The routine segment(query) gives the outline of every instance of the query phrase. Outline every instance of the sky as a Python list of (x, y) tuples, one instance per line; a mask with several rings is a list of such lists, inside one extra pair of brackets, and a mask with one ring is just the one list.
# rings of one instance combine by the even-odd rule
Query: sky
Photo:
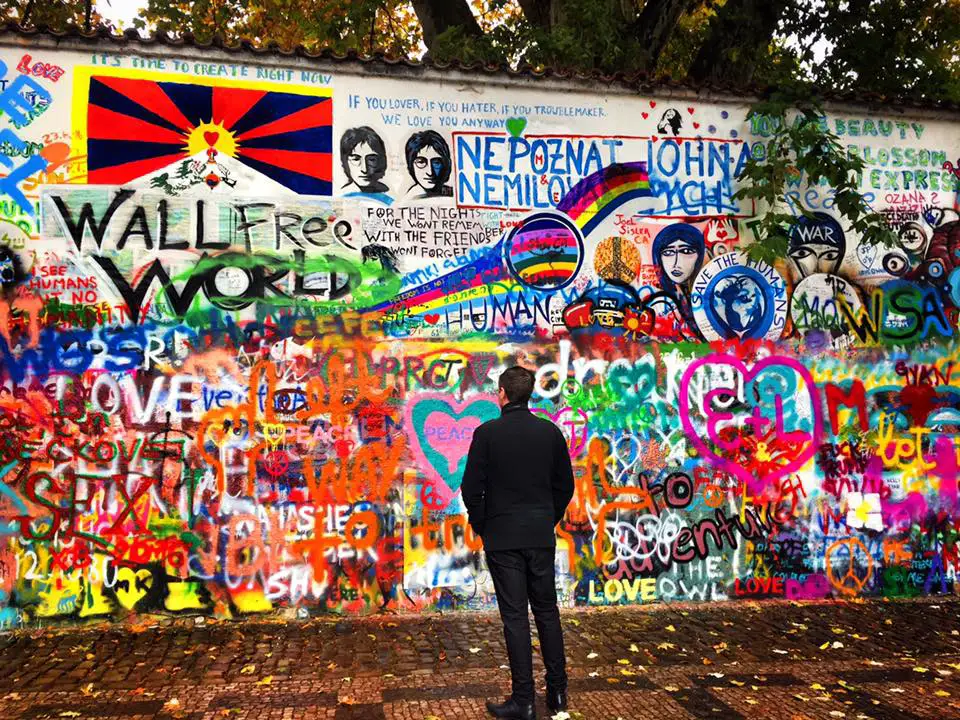
[(146, 0), (95, 0), (95, 6), (99, 13), (114, 24), (125, 29), (132, 27), (133, 20), (137, 15), (140, 9), (146, 4)]

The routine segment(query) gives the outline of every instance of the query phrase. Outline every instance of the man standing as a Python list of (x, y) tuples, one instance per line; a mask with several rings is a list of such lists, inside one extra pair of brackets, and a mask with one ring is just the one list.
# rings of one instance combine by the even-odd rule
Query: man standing
[(538, 630), (547, 681), (547, 705), (553, 713), (566, 709), (567, 676), (555, 581), (555, 527), (562, 518), (574, 492), (573, 472), (566, 442), (560, 430), (552, 422), (534, 416), (527, 407), (534, 385), (534, 373), (517, 366), (505, 370), (498, 381), (502, 416), (478, 427), (473, 436), (461, 489), (472, 529), (482, 537), (501, 615), (512, 677), (512, 695), (503, 704), (487, 703), (488, 710), (496, 717), (529, 720), (536, 718), (528, 603), (532, 609)]

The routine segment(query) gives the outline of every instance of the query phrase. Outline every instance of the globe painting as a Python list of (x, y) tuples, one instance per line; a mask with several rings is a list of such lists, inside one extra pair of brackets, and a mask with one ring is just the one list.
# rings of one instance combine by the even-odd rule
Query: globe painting
[(737, 274), (724, 277), (716, 283), (713, 294), (710, 299), (715, 315), (727, 329), (740, 339), (756, 336), (766, 314), (766, 303), (763, 290), (752, 277)]
[(729, 253), (719, 256), (702, 268), (693, 285), (691, 301), (697, 326), (707, 341), (724, 340), (774, 339), (782, 333), (787, 313), (783, 279), (774, 268), (765, 263), (750, 261), (743, 253)]

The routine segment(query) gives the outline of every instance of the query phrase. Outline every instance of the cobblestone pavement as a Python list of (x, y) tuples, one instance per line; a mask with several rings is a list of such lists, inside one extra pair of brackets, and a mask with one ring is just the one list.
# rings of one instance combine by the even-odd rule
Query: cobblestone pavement
[[(374, 720), (395, 717), (409, 720), (485, 718), (484, 700), (507, 693), (509, 678), (498, 617), (489, 613), (418, 617), (380, 616), (359, 620), (322, 619), (305, 622), (196, 623), (186, 618), (167, 625), (36, 631), (0, 636), (0, 715), (1, 719), (84, 718), (152, 718), (196, 720), (220, 718)], [(570, 669), (571, 717), (585, 720), (712, 717), (799, 720), (806, 718), (960, 719), (960, 600), (944, 598), (922, 601), (722, 604), (565, 612), (563, 617)], [(549, 717), (541, 699), (540, 718)]]

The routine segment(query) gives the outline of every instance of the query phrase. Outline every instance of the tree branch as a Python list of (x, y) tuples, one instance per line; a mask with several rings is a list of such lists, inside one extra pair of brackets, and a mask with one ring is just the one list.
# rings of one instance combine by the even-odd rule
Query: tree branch
[(428, 49), (433, 49), (436, 38), (451, 28), (458, 27), (468, 36), (481, 37), (483, 33), (466, 0), (411, 0), (422, 28), (424, 39)]
[(660, 56), (677, 26), (683, 13), (691, 9), (697, 0), (647, 0), (640, 15), (634, 24), (637, 30), (636, 37), (644, 49), (645, 59), (644, 66), (651, 70), (655, 68)]
[(769, 45), (789, 0), (728, 0), (711, 22), (707, 37), (694, 60), (689, 73), (690, 78), (700, 81), (720, 81), (743, 85), (751, 83), (759, 59)]

